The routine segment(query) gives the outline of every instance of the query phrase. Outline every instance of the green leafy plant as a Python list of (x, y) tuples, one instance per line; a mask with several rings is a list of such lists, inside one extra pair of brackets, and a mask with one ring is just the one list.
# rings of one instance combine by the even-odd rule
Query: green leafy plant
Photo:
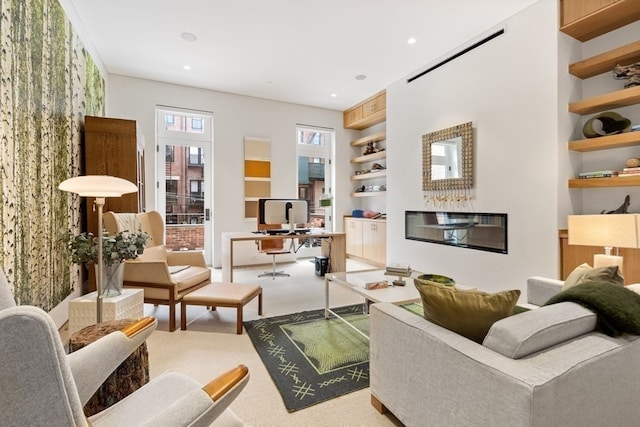
[[(111, 236), (103, 236), (102, 249), (103, 247), (103, 266), (111, 266), (117, 264), (129, 259), (135, 259), (143, 252), (149, 236), (146, 232), (132, 233), (126, 230)], [(89, 264), (98, 262), (98, 238), (91, 233), (84, 232), (78, 235), (69, 235), (68, 246), (73, 262), (79, 264)]]

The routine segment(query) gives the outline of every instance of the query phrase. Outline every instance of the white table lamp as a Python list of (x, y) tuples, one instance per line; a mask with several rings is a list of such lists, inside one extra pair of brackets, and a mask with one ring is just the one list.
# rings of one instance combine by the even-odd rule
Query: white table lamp
[(598, 214), (594, 215), (568, 215), (568, 244), (572, 245), (593, 246), (603, 246), (606, 253), (594, 255), (594, 267), (599, 267), (613, 265), (618, 265), (622, 273), (623, 257), (611, 254), (611, 248), (638, 248), (638, 229), (640, 222), (640, 216), (636, 214)]
[(103, 217), (103, 209), (106, 197), (120, 197), (124, 194), (132, 193), (138, 191), (137, 186), (129, 181), (121, 178), (103, 175), (86, 175), (68, 179), (64, 181), (59, 185), (59, 189), (65, 191), (75, 193), (82, 197), (95, 197), (95, 203), (98, 207), (98, 260), (96, 268), (96, 274), (97, 308), (96, 312), (97, 323), (102, 323), (102, 288), (103, 250), (102, 246), (103, 240), (103, 227), (102, 223)]

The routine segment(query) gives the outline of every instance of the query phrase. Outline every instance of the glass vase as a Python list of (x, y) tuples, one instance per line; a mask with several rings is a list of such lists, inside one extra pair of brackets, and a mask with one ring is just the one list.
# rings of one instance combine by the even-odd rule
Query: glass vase
[[(121, 295), (123, 286), (124, 263), (118, 263), (110, 266), (103, 266), (102, 273), (102, 294), (103, 298), (107, 298)], [(96, 276), (97, 274), (97, 268), (96, 270)]]

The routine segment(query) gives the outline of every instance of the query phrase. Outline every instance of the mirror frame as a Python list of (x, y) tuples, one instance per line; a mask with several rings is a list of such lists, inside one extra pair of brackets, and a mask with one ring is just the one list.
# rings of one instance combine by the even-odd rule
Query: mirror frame
[[(455, 190), (462, 189), (469, 189), (473, 187), (473, 133), (472, 122), (469, 122), (448, 128), (425, 134), (422, 136), (423, 172), (423, 191)], [(431, 144), (452, 139), (457, 137), (462, 137), (462, 177), (432, 180)]]

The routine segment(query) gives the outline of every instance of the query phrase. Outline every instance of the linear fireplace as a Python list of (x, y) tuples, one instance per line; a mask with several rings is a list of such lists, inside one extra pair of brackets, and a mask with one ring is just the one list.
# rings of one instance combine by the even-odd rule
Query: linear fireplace
[(474, 249), (506, 254), (508, 250), (507, 227), (507, 214), (494, 213), (455, 212), (435, 211), (405, 211), (405, 238), (407, 239)]

